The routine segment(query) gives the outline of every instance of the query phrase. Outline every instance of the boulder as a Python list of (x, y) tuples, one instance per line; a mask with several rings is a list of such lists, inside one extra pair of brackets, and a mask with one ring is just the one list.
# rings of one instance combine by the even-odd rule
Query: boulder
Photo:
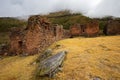
[(58, 70), (59, 72), (59, 67), (61, 67), (63, 63), (66, 56), (66, 53), (68, 52), (64, 51), (60, 51), (62, 52), (58, 52), (58, 53), (54, 55), (49, 57), (49, 58), (46, 59), (41, 62), (40, 63), (39, 68), (37, 74), (38, 72), (38, 76), (47, 76), (52, 77)]

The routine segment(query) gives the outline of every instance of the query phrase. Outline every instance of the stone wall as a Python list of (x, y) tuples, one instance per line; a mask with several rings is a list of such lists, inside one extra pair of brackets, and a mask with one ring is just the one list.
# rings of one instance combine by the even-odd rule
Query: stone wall
[(96, 21), (92, 21), (86, 24), (84, 32), (85, 32), (85, 36), (91, 37), (98, 36), (99, 32), (99, 23)]
[(99, 33), (99, 23), (96, 21), (92, 21), (86, 24), (81, 24), (83, 25), (79, 24), (74, 24), (74, 25), (70, 27), (70, 33), (71, 37), (78, 36), (86, 36), (90, 37), (97, 36)]
[(63, 33), (63, 38), (70, 38), (71, 37), (70, 32), (70, 30), (65, 30), (64, 28)]
[(110, 20), (110, 22), (109, 20), (107, 24), (104, 28), (103, 33), (107, 35), (113, 35), (120, 34), (120, 21), (118, 20)]
[(74, 36), (79, 36), (81, 33), (81, 25), (79, 24), (74, 24), (74, 25), (70, 27), (70, 31), (71, 37)]
[(57, 41), (58, 40), (62, 39), (64, 35), (63, 36), (64, 30), (62, 25), (55, 24), (54, 26), (53, 24), (54, 34), (55, 37)]
[(11, 32), (10, 39), (10, 47), (9, 51), (10, 55), (14, 55), (12, 54), (19, 55), (19, 54), (30, 55), (40, 53), (42, 51), (51, 44), (55, 41), (58, 40), (62, 39), (63, 35), (63, 27), (58, 25), (53, 25), (44, 18), (43, 18), (40, 16), (33, 16), (28, 19), (28, 24), (26, 28), (27, 29), (22, 30), (18, 30), (16, 29)]

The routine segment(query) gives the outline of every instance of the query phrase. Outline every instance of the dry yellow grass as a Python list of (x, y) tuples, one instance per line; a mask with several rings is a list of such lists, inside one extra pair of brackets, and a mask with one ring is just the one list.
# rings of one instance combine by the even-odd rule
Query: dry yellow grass
[(54, 51), (57, 52), (63, 50), (67, 50), (68, 52), (66, 61), (64, 63), (63, 71), (60, 73), (58, 73), (56, 78), (53, 79), (58, 80), (92, 80), (96, 78), (99, 78), (103, 80), (120, 80), (120, 36), (109, 36), (105, 37), (89, 38), (76, 38), (63, 40), (58, 42), (51, 46), (52, 47), (54, 47), (56, 45), (61, 45), (61, 48), (60, 48)]
[[(56, 45), (62, 45), (58, 48), (54, 49), (54, 52), (57, 52), (62, 50), (66, 50), (68, 51), (67, 58), (64, 63), (63, 70), (57, 74), (55, 75), (57, 76), (49, 80), (92, 80), (96, 78), (98, 78), (102, 80), (120, 80), (120, 41), (120, 36), (108, 36), (106, 37), (87, 38), (74, 38), (62, 40), (57, 42), (50, 46), (50, 48), (55, 48)], [(35, 69), (37, 65), (29, 65), (31, 62), (35, 60), (38, 55), (36, 55), (34, 56), (25, 57), (21, 57), (15, 56), (17, 57), (11, 57), (5, 58), (2, 60), (0, 60), (0, 80), (33, 80)], [(41, 80), (40, 78), (39, 80)]]
[(34, 55), (34, 56), (25, 57), (21, 57), (17, 56), (4, 58), (5, 59), (0, 60), (0, 80), (31, 80), (32, 79), (34, 74), (34, 70), (36, 69), (36, 65), (31, 65), (32, 62), (35, 61), (35, 60), (37, 56), (38, 55)]

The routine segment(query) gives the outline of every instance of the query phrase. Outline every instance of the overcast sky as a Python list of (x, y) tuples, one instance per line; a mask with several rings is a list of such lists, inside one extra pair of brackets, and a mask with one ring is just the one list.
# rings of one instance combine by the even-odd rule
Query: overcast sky
[(109, 16), (113, 16), (120, 17), (120, 0), (0, 0), (0, 17), (9, 17), (7, 16), (12, 17), (23, 16), (37, 14), (46, 14), (50, 12), (58, 11), (67, 9), (72, 11), (73, 12), (80, 12), (87, 16), (92, 17), (100, 17), (108, 15)]

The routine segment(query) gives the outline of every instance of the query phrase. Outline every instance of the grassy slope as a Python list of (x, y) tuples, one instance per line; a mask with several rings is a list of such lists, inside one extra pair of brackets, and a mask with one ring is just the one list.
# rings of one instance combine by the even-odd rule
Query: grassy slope
[(89, 80), (89, 78), (97, 77), (101, 77), (103, 79), (108, 80), (112, 79), (113, 80), (119, 80), (120, 78), (120, 60), (119, 62), (120, 54), (120, 46), (117, 44), (120, 44), (120, 36), (110, 36), (112, 37), (107, 37), (89, 38), (77, 38), (64, 40), (57, 43), (58, 44), (60, 44), (64, 47), (58, 50), (62, 50), (64, 49), (69, 51), (67, 58), (67, 60), (65, 62), (63, 72), (58, 74), (58, 78), (62, 80), (61, 78), (63, 78), (63, 80), (67, 80), (68, 79), (73, 80), (71, 79), (80, 80)]
[(0, 18), (0, 32), (6, 32), (10, 31), (10, 28), (15, 27), (22, 27), (26, 26), (27, 22), (23, 20), (19, 20), (15, 18), (10, 17), (12, 18), (6, 17), (2, 17), (4, 18)]
[[(67, 58), (64, 63), (63, 70), (63, 71), (58, 73), (55, 78), (51, 79), (52, 80), (89, 80), (95, 77), (99, 77), (106, 80), (119, 80), (120, 78), (120, 62), (119, 57), (120, 59), (120, 36), (108, 36), (106, 37), (88, 38), (74, 38), (62, 40), (57, 42), (50, 46), (52, 48), (54, 48), (57, 44), (61, 45), (62, 46), (57, 49), (54, 49), (54, 52), (57, 52), (63, 50), (68, 50)], [(0, 80), (33, 80), (35, 69), (37, 65), (30, 65), (30, 63), (34, 61), (36, 59), (37, 55), (33, 56), (25, 57), (17, 57), (19, 56), (5, 58), (2, 60), (0, 60)]]
[(34, 70), (36, 69), (36, 65), (31, 65), (32, 62), (36, 59), (37, 55), (33, 55), (35, 56), (23, 57), (16, 56), (12, 57), (7, 57), (1, 60), (0, 61), (0, 80), (28, 80), (32, 79), (34, 74)]

